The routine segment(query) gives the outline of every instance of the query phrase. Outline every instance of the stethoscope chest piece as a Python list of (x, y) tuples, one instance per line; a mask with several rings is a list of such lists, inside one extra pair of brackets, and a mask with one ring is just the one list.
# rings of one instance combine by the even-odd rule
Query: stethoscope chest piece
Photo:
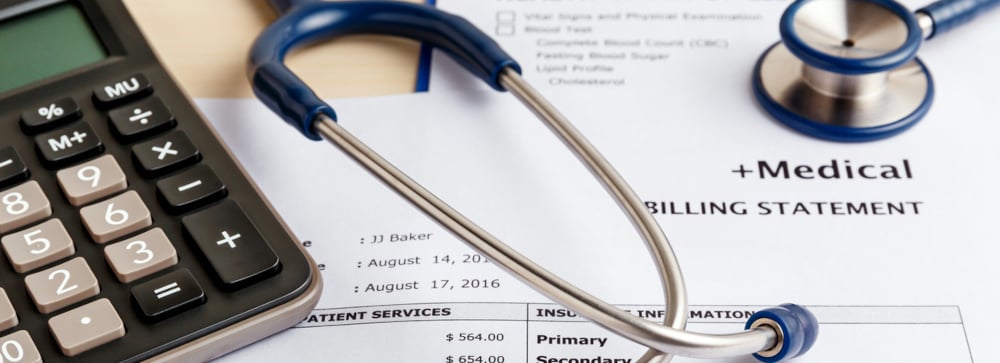
[(837, 141), (867, 141), (885, 138), (901, 132), (913, 125), (927, 113), (932, 102), (934, 88), (930, 72), (915, 55), (923, 39), (922, 31), (911, 11), (894, 2), (885, 0), (800, 0), (790, 6), (781, 19), (780, 26), (782, 41), (768, 49), (761, 57), (756, 66), (754, 80), (754, 92), (761, 106), (777, 120), (798, 131), (819, 138)]

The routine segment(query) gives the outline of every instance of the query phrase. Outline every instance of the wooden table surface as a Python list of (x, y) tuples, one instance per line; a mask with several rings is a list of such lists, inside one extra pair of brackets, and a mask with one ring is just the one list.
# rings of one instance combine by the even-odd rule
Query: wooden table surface
[[(253, 97), (245, 72), (247, 53), (252, 42), (264, 27), (277, 17), (265, 0), (124, 0), (126, 4), (161, 60), (191, 97), (233, 98), (240, 97)], [(320, 96), (330, 98), (392, 94), (412, 92), (416, 76), (418, 43), (406, 40), (375, 36), (355, 36), (298, 51), (288, 57), (288, 66), (310, 84)]]

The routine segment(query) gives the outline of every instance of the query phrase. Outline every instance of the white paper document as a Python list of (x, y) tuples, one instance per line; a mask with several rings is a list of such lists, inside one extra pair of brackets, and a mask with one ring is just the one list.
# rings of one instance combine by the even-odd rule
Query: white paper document
[[(748, 80), (756, 57), (777, 39), (776, 24), (785, 3), (764, 1), (438, 1), (441, 7), (461, 13), (496, 37), (521, 60), (526, 73), (600, 150), (641, 196), (670, 239), (684, 271), (691, 304), (690, 330), (721, 333), (739, 331), (751, 312), (788, 301), (808, 306), (822, 325), (815, 348), (794, 362), (824, 363), (845, 362), (1000, 362), (999, 302), (1000, 234), (995, 226), (1000, 218), (1000, 145), (994, 81), (1000, 79), (997, 14), (926, 44), (921, 56), (935, 75), (937, 98), (930, 114), (911, 130), (888, 140), (859, 144), (830, 143), (797, 134), (773, 121), (754, 103)], [(198, 104), (323, 270), (324, 294), (316, 311), (298, 326), (219, 360), (224, 361), (341, 361), (348, 362), (539, 363), (633, 362), (645, 349), (585, 321), (538, 294), (459, 241), (326, 142), (310, 142), (254, 100), (199, 100)], [(438, 54), (429, 94), (330, 101), (344, 126), (445, 201), (536, 262), (607, 301), (653, 321), (663, 320), (662, 296), (654, 267), (639, 237), (604, 190), (548, 130), (509, 95), (483, 90)], [(605, 38), (645, 40), (657, 26), (656, 45), (682, 40), (661, 59), (627, 56), (605, 72), (571, 71), (577, 67), (600, 68), (604, 62), (543, 57), (541, 37), (588, 45), (588, 38), (608, 48)], [(664, 20), (684, 13), (703, 14), (704, 26)], [(525, 30), (536, 21), (560, 32), (543, 36)], [(613, 26), (600, 25), (597, 19), (613, 10), (621, 20)], [(623, 83), (590, 81), (556, 84), (553, 79), (621, 79)], [(748, 363), (756, 360), (746, 355), (712, 362)], [(725, 47), (691, 48), (710, 40)], [(564, 27), (588, 27), (580, 36)], [(703, 361), (677, 357), (676, 362)]]

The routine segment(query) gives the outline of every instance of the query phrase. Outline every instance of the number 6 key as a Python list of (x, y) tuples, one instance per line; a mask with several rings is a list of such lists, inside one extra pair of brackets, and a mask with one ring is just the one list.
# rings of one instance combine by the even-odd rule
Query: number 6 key
[(129, 191), (108, 200), (82, 208), (80, 212), (84, 223), (94, 241), (102, 244), (152, 225), (152, 220), (150, 212), (135, 191)]

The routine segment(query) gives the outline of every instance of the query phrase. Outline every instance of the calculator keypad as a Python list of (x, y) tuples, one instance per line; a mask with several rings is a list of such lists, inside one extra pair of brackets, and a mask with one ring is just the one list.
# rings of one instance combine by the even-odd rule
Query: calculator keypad
[[(82, 361), (118, 361), (107, 356), (143, 357), (143, 349), (166, 348), (186, 337), (171, 337), (169, 342), (150, 342), (160, 337), (148, 327), (128, 330), (146, 323), (166, 324), (172, 317), (204, 307), (199, 317), (220, 315), (227, 319), (255, 307), (273, 306), (278, 299), (261, 289), (229, 295), (283, 272), (278, 250), (285, 257), (288, 250), (272, 248), (264, 233), (236, 201), (227, 198), (230, 191), (223, 178), (244, 189), (246, 185), (213, 168), (221, 165), (229, 173), (233, 166), (223, 160), (202, 161), (202, 154), (187, 133), (203, 130), (173, 115), (165, 94), (152, 96), (153, 86), (143, 74), (136, 74), (85, 90), (98, 108), (80, 102), (82, 97), (56, 97), (40, 106), (21, 110), (17, 136), (31, 141), (0, 144), (0, 244), (11, 271), (0, 289), (0, 334), (0, 347), (25, 353), (20, 362), (63, 361), (69, 356)], [(177, 325), (191, 324), (193, 333), (225, 323), (224, 319), (192, 324), (190, 319), (174, 318)], [(250, 300), (262, 295), (270, 300)], [(191, 113), (180, 108), (178, 116)]]
[(25, 273), (40, 267), (73, 255), (76, 251), (72, 240), (61, 221), (57, 219), (51, 219), (45, 222), (9, 235), (5, 235), (0, 241), (8, 259), (15, 270), (20, 273)]
[(120, 281), (125, 284), (159, 271), (176, 264), (178, 260), (176, 251), (161, 228), (155, 228), (135, 237), (109, 245), (105, 249), (105, 256)]
[(68, 356), (74, 356), (93, 348), (124, 336), (126, 332), (125, 327), (117, 311), (107, 298), (102, 298), (56, 316), (49, 320), (49, 328), (59, 345), (63, 353)]
[(151, 214), (141, 199), (135, 191), (129, 191), (108, 200), (82, 208), (80, 212), (83, 221), (93, 240), (98, 243), (105, 243), (152, 225)]
[(105, 155), (98, 158), (76, 166), (58, 171), (57, 176), (60, 185), (67, 199), (75, 206), (80, 206), (113, 194), (125, 190), (127, 186), (126, 176), (113, 156)]
[(37, 182), (33, 181), (29, 181), (18, 186), (7, 190), (0, 193), (0, 233), (6, 233), (50, 216), (52, 215), (51, 205)]
[(98, 281), (87, 263), (82, 257), (77, 257), (51, 268), (29, 275), (25, 279), (25, 284), (39, 311), (43, 313), (50, 313), (74, 303), (81, 301), (89, 297), (96, 296), (100, 291)]

